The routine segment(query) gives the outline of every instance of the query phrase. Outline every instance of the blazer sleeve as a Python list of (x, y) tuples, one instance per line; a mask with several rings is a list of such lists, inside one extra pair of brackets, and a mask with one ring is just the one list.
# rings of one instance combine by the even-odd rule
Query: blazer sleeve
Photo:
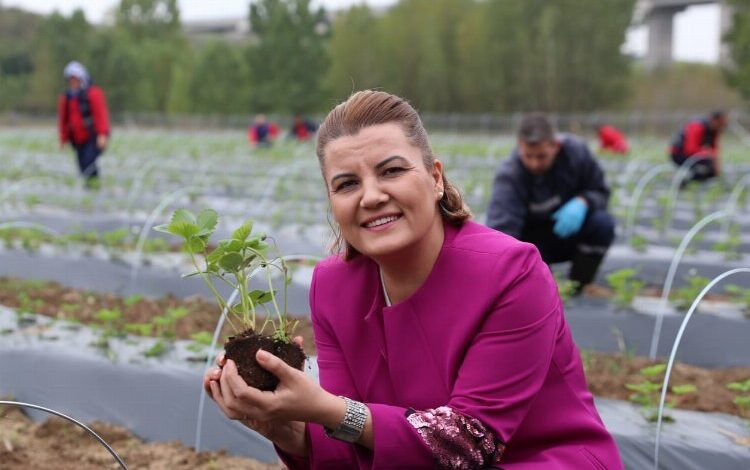
[[(388, 462), (398, 461), (404, 468), (483, 468), (500, 465), (505, 447), (523, 421), (548, 374), (557, 334), (562, 318), (562, 308), (556, 286), (549, 270), (533, 246), (522, 244), (514, 253), (510, 266), (518, 272), (512, 284), (504, 287), (490, 308), (480, 330), (465, 355), (448, 403), (435, 409), (415, 410), (379, 404), (369, 404), (373, 417), (375, 448), (373, 462), (375, 468), (388, 467)], [(492, 279), (502, 279), (501, 272), (509, 268), (509, 260), (505, 257), (496, 264)], [(487, 368), (488, 360), (498, 360), (503, 366)]]
[[(502, 279), (501, 272), (510, 266), (518, 272), (512, 283), (499, 289), (473, 342), (466, 352), (448, 403), (434, 409), (421, 410), (378, 403), (366, 403), (373, 417), (374, 449), (370, 451), (360, 446), (327, 439), (320, 426), (308, 424), (309, 459), (287, 460), (282, 452), (282, 459), (293, 470), (305, 468), (393, 468), (396, 462), (399, 468), (483, 468), (500, 464), (505, 446), (521, 424), (547, 376), (562, 315), (562, 309), (556, 286), (548, 269), (533, 246), (523, 243), (514, 248), (510, 259), (506, 256), (496, 262), (493, 279)], [(330, 392), (355, 397), (357, 393), (345, 360), (325, 322), (313, 317), (322, 385)], [(502, 361), (503, 367), (486, 368), (488, 358), (512, 358)], [(310, 294), (314, 298), (314, 285)]]
[[(313, 275), (309, 297), (311, 309), (311, 317), (317, 351), (317, 359), (321, 386), (327, 391), (331, 393), (357, 399), (358, 395), (347, 364), (337, 340), (325, 318), (321, 317), (317, 307), (316, 298), (317, 291), (316, 287), (321, 267), (316, 267)], [(330, 438), (324, 434), (323, 426), (313, 423), (306, 423), (306, 435), (308, 451), (308, 457), (304, 458), (291, 455), (277, 448), (277, 453), (286, 466), (291, 470), (306, 469), (358, 468), (360, 459), (366, 461), (370, 460), (369, 451), (359, 446)]]

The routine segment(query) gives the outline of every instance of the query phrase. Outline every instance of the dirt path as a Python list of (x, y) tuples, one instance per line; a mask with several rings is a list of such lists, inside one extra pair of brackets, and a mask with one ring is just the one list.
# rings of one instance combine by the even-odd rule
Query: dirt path
[[(0, 407), (0, 470), (86, 470), (119, 469), (113, 458), (95, 439), (80, 428), (60, 418), (54, 417), (40, 423), (34, 423), (17, 408)], [(94, 422), (89, 425), (115, 449), (131, 470), (269, 470), (284, 469), (282, 465), (268, 465), (253, 459), (230, 456), (223, 452), (196, 452), (178, 442), (166, 443), (143, 443), (124, 428), (101, 422)]]

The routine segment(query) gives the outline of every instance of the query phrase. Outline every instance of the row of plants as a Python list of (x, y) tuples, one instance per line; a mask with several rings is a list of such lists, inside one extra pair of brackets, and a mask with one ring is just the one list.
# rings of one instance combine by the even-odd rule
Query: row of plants
[[(159, 356), (171, 349), (175, 340), (192, 340), (192, 345), (188, 348), (200, 359), (211, 339), (213, 330), (221, 312), (216, 305), (197, 296), (185, 299), (168, 296), (160, 298), (151, 298), (135, 295), (125, 297), (84, 291), (63, 286), (56, 282), (0, 277), (0, 304), (15, 309), (19, 328), (28, 327), (33, 313), (69, 323), (86, 325), (98, 329), (98, 338), (95, 345), (108, 355), (113, 355), (110, 341), (127, 340), (130, 335), (156, 338), (157, 342), (143, 351), (144, 356), (151, 357)], [(313, 355), (315, 351), (310, 322), (305, 318), (299, 318), (296, 333), (302, 336), (308, 353)], [(231, 326), (227, 324), (222, 332), (223, 338), (233, 333)], [(265, 314), (258, 316), (257, 321), (265, 322)], [(16, 330), (8, 329), (0, 333), (13, 334)]]
[[(55, 235), (32, 228), (21, 227), (0, 229), (0, 246), (8, 248), (19, 248), (29, 251), (38, 251), (42, 245), (50, 245), (60, 247), (68, 247), (74, 245), (100, 245), (110, 250), (127, 251), (136, 249), (137, 236), (129, 228), (124, 227), (106, 231), (87, 230)], [(175, 245), (170, 245), (165, 239), (157, 237), (150, 237), (145, 240), (142, 251), (150, 253), (173, 251), (179, 251), (179, 247)]]
[[(597, 296), (604, 296), (610, 299), (618, 309), (629, 309), (638, 296), (657, 298), (661, 296), (661, 288), (647, 287), (647, 282), (640, 278), (638, 268), (622, 268), (605, 275), (607, 286), (597, 286), (591, 289)], [(710, 279), (691, 273), (683, 278), (684, 284), (673, 287), (668, 300), (679, 312), (685, 313), (700, 293), (709, 283)], [(728, 301), (738, 304), (746, 317), (750, 319), (750, 287), (744, 287), (733, 284), (725, 285), (723, 294), (710, 294), (707, 299)], [(557, 282), (558, 290), (565, 304), (569, 303), (576, 289), (576, 283), (563, 278), (557, 273), (555, 277)]]

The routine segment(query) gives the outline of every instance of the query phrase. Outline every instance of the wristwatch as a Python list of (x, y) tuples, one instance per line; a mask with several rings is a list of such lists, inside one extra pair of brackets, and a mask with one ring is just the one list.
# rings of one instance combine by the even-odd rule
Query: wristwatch
[(366, 404), (341, 396), (345, 400), (346, 408), (344, 419), (336, 429), (324, 427), (325, 432), (327, 436), (333, 438), (347, 442), (353, 443), (357, 441), (363, 432), (367, 416), (367, 409)]

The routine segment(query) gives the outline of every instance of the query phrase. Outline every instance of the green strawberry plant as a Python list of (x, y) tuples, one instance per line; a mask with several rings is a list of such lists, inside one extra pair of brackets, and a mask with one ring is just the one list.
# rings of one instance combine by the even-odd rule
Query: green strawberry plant
[(676, 308), (680, 310), (688, 310), (703, 289), (707, 286), (710, 281), (708, 278), (691, 274), (691, 275), (686, 278), (688, 284), (685, 286), (675, 289), (670, 297)]
[(746, 317), (750, 317), (750, 288), (744, 288), (737, 285), (728, 285), (725, 290), (732, 296), (734, 300), (738, 302), (742, 305), (743, 313)]
[[(246, 221), (235, 230), (229, 239), (219, 241), (213, 250), (208, 251), (209, 241), (215, 230), (218, 220), (218, 215), (214, 210), (206, 209), (195, 215), (184, 209), (177, 209), (172, 215), (169, 223), (155, 227), (155, 230), (173, 235), (182, 239), (184, 251), (189, 255), (195, 270), (186, 276), (200, 275), (208, 286), (220, 307), (228, 311), (227, 320), (237, 334), (249, 329), (257, 334), (262, 334), (269, 325), (272, 330), (271, 336), (275, 339), (287, 343), (291, 343), (291, 336), (298, 321), (289, 319), (286, 310), (286, 290), (290, 280), (287, 265), (280, 257), (272, 257), (269, 253), (270, 247), (264, 234), (252, 235), (252, 221)], [(248, 281), (251, 274), (258, 269), (265, 272), (268, 290), (249, 290)], [(238, 300), (230, 305), (216, 289), (216, 281), (226, 284), (238, 291)], [(279, 306), (276, 292), (272, 284), (272, 270), (280, 272), (284, 277), (283, 305)], [(257, 320), (257, 310), (261, 308), (268, 313), (267, 304), (271, 306), (272, 311), (261, 326)]]
[[(657, 364), (640, 369), (640, 373), (644, 380), (636, 384), (629, 383), (625, 385), (627, 389), (633, 392), (629, 397), (630, 401), (640, 406), (645, 418), (650, 422), (655, 422), (658, 418), (658, 408), (662, 387), (661, 381), (666, 368), (666, 364)], [(696, 392), (697, 388), (691, 384), (686, 384), (671, 387), (672, 396), (679, 396)], [(671, 416), (664, 414), (662, 419), (666, 422), (672, 422), (675, 420)], [(666, 403), (666, 407), (673, 408), (675, 405), (675, 400), (673, 399)]]
[(606, 279), (611, 288), (615, 291), (615, 295), (614, 299), (618, 308), (625, 308), (629, 307), (634, 299), (645, 285), (645, 281), (636, 278), (638, 271), (632, 268), (623, 268), (607, 275)]
[(736, 393), (733, 402), (740, 409), (740, 413), (746, 417), (750, 415), (750, 379), (740, 382), (733, 382), (726, 385), (728, 389)]
[[(219, 241), (215, 248), (209, 249), (209, 240), (216, 228), (218, 216), (214, 210), (206, 209), (195, 215), (184, 209), (178, 209), (173, 213), (169, 223), (154, 229), (182, 238), (184, 251), (188, 253), (195, 269), (189, 276), (198, 275), (205, 281), (220, 307), (228, 313), (226, 318), (236, 334), (228, 338), (224, 345), (226, 358), (236, 363), (239, 374), (247, 384), (261, 390), (274, 391), (279, 382), (278, 377), (260, 366), (256, 359), (256, 351), (263, 349), (275, 355), (291, 366), (302, 370), (306, 356), (300, 346), (292, 341), (292, 333), (298, 321), (288, 318), (286, 306), (287, 288), (291, 281), (290, 272), (282, 257), (271, 255), (265, 235), (252, 235), (252, 221), (246, 221), (232, 232), (231, 238)], [(257, 289), (250, 290), (248, 284), (250, 277), (256, 272), (265, 274), (268, 290)], [(222, 297), (216, 287), (215, 282), (221, 282), (233, 288), (238, 294), (238, 300), (230, 302)], [(284, 281), (281, 308), (272, 281), (273, 271), (281, 272)], [(257, 316), (258, 308), (266, 312), (265, 320), (260, 325)], [(270, 334), (264, 333), (270, 325)]]

